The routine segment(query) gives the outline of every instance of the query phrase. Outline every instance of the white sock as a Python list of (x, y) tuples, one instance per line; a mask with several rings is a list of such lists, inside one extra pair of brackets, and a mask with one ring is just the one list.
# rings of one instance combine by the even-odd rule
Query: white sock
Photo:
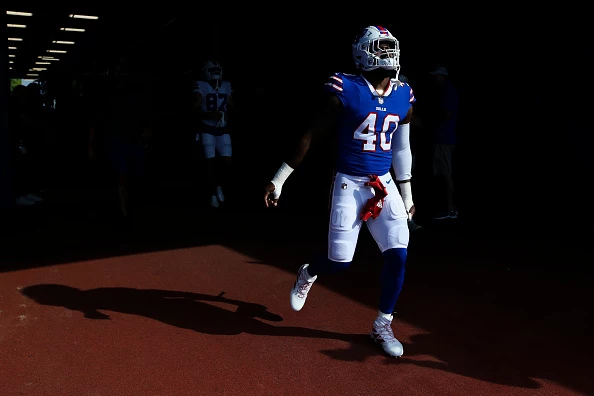
[(383, 311), (378, 311), (378, 315), (377, 319), (380, 319), (378, 318), (382, 317), (390, 321), (391, 322), (393, 318), (393, 316), (392, 314), (388, 314), (381, 312)]

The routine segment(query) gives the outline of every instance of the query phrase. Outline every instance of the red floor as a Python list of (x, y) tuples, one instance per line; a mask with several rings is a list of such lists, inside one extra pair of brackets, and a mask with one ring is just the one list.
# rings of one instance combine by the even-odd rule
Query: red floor
[[(171, 248), (153, 246), (125, 255), (106, 254), (98, 258), (69, 261), (64, 258), (37, 264), (21, 259), (21, 267), (0, 273), (0, 395), (275, 395), (304, 394), (327, 395), (594, 395), (592, 372), (591, 308), (580, 299), (589, 289), (573, 278), (565, 281), (547, 271), (537, 274), (525, 268), (502, 268), (497, 261), (506, 259), (488, 252), (499, 243), (451, 237), (446, 251), (437, 238), (412, 237), (408, 274), (394, 328), (406, 351), (401, 359), (386, 358), (367, 336), (376, 313), (378, 261), (376, 249), (364, 237), (350, 272), (317, 281), (302, 312), (293, 312), (288, 305), (288, 294), (301, 261), (318, 247), (318, 240), (306, 241), (292, 240), (268, 242), (265, 237), (257, 235), (246, 241)], [(68, 257), (66, 241), (63, 254), (55, 257)], [(78, 231), (70, 229), (70, 238)]]

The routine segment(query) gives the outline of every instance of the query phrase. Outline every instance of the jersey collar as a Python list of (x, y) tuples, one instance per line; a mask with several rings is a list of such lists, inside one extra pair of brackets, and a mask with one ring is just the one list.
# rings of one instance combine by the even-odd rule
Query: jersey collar
[(366, 83), (371, 92), (373, 96), (379, 97), (381, 96), (386, 97), (390, 95), (393, 89), (394, 85), (391, 80), (389, 80), (387, 89), (385, 91), (383, 95), (379, 95), (378, 93), (373, 86), (365, 77), (361, 76)]

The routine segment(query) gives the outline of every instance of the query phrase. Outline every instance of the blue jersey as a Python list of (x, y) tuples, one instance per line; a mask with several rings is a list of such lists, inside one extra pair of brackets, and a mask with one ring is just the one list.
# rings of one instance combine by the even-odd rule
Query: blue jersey
[(340, 100), (344, 107), (337, 126), (338, 153), (336, 171), (349, 175), (358, 176), (366, 176), (371, 174), (382, 175), (389, 172), (392, 162), (392, 136), (401, 120), (405, 118), (409, 109), (415, 101), (413, 92), (409, 85), (394, 79), (390, 83), (383, 96), (379, 96), (371, 84), (362, 76), (340, 73), (336, 73), (330, 77), (325, 86), (326, 91), (335, 94)]

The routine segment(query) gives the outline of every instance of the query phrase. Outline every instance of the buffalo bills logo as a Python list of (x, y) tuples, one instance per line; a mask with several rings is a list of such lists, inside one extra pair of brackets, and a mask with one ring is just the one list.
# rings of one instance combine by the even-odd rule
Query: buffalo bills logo
[(362, 39), (363, 37), (367, 37), (371, 35), (372, 33), (368, 30), (370, 29), (365, 28), (356, 38), (355, 41), (358, 41)]

